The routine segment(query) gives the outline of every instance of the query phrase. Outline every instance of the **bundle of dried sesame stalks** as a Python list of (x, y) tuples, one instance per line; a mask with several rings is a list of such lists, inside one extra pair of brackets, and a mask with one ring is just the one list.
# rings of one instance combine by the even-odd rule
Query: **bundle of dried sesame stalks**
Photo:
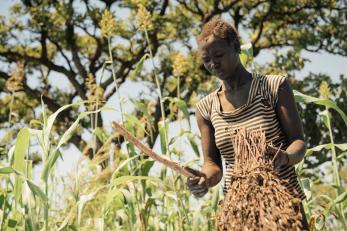
[(292, 196), (274, 172), (272, 164), (272, 159), (266, 157), (266, 145), (264, 132), (259, 130), (248, 131), (241, 128), (232, 141), (234, 146), (235, 162), (232, 173), (232, 181), (216, 215), (212, 218), (216, 220), (216, 230), (220, 231), (231, 230), (301, 230), (301, 214), (299, 211), (300, 200)]

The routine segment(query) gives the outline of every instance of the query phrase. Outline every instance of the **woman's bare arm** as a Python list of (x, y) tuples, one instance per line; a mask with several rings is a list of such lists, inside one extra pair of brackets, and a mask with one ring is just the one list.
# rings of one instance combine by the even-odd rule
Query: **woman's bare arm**
[(303, 127), (296, 105), (293, 92), (289, 84), (286, 79), (281, 85), (278, 91), (278, 100), (276, 106), (276, 110), (282, 130), (287, 137), (290, 143), (286, 150), (289, 158), (288, 165), (294, 165), (300, 162), (304, 157), (306, 149), (306, 145), (304, 141)]
[(208, 187), (212, 187), (218, 184), (222, 178), (223, 174), (223, 170), (221, 156), (219, 151), (215, 144), (214, 129), (210, 121), (203, 118), (199, 110), (196, 110), (197, 123), (200, 131), (201, 137), (202, 153), (203, 151), (204, 161), (202, 171), (206, 174)]

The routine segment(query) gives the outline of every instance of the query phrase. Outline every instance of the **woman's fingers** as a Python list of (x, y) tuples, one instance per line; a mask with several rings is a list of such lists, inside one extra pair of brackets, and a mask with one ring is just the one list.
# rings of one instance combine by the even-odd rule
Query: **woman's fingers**
[(187, 185), (189, 186), (190, 185), (194, 185), (198, 183), (200, 179), (200, 177), (189, 177), (187, 181)]
[(206, 188), (203, 188), (199, 189), (195, 189), (191, 190), (192, 194), (197, 197), (201, 197), (205, 195), (208, 191), (208, 189)]
[(208, 192), (208, 188), (206, 184), (206, 178), (204, 177), (189, 177), (187, 181), (187, 185), (194, 196), (198, 197), (202, 197)]
[(206, 181), (205, 177), (200, 177), (200, 179), (198, 183), (199, 185), (203, 185), (207, 182)]

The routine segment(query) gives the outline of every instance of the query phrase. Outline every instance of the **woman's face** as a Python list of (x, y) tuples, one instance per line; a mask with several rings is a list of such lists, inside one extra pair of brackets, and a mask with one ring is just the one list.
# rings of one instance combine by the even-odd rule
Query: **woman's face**
[(200, 43), (198, 48), (204, 65), (207, 70), (212, 74), (216, 75), (220, 80), (225, 80), (233, 73), (240, 63), (239, 57), (239, 53), (235, 50), (234, 46), (228, 44), (227, 41), (219, 38), (217, 38), (212, 35), (207, 40)]

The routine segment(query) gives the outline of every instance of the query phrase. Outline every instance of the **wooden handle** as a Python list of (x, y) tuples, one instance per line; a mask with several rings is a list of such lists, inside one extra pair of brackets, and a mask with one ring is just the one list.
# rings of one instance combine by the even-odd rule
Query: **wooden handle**
[(177, 162), (173, 161), (166, 157), (158, 154), (143, 144), (134, 136), (125, 129), (119, 124), (118, 123), (113, 121), (112, 123), (112, 127), (121, 135), (125, 137), (129, 142), (133, 143), (136, 147), (140, 149), (140, 151), (155, 160), (158, 161), (166, 166), (187, 177), (191, 177), (200, 176), (206, 177), (204, 173), (198, 170), (193, 169), (187, 166), (182, 166)]

